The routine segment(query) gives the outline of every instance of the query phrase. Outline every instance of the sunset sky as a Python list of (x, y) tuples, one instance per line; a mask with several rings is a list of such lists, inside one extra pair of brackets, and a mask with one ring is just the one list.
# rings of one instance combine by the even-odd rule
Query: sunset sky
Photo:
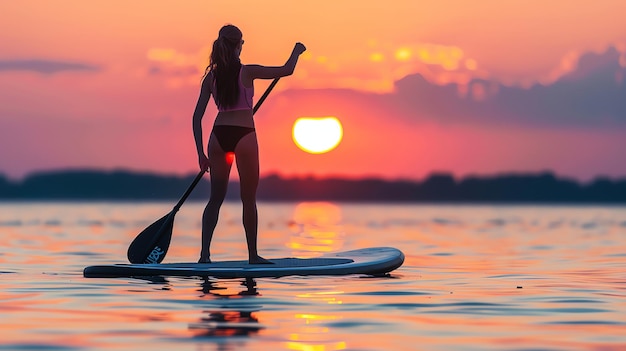
[[(458, 177), (516, 172), (554, 171), (557, 175), (587, 181), (599, 176), (626, 178), (626, 5), (625, 1), (595, 0), (366, 1), (245, 1), (71, 0), (37, 1), (0, 1), (0, 173), (16, 179), (37, 171), (65, 169), (123, 169), (181, 175), (198, 172), (197, 161), (190, 120), (212, 44), (222, 24), (235, 23), (244, 33), (243, 63), (283, 65), (297, 40), (308, 46), (293, 76), (282, 79), (255, 117), (260, 146), (261, 175), (371, 177), (420, 180), (434, 172), (449, 172)], [(344, 138), (337, 148), (326, 154), (309, 154), (299, 149), (291, 139), (291, 128), (297, 117), (336, 117), (343, 124)], [(211, 101), (204, 120), (206, 139), (216, 111)], [(270, 81), (257, 81), (255, 96), (259, 97)]]

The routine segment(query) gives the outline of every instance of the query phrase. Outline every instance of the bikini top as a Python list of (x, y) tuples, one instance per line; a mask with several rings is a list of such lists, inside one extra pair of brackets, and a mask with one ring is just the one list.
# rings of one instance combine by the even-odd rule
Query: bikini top
[[(254, 87), (248, 88), (243, 85), (241, 79), (241, 70), (240, 68), (238, 83), (239, 81), (239, 96), (235, 106), (223, 107), (218, 106), (218, 111), (223, 112), (241, 110), (249, 110), (253, 109), (253, 105)], [(213, 85), (215, 91), (215, 82)]]

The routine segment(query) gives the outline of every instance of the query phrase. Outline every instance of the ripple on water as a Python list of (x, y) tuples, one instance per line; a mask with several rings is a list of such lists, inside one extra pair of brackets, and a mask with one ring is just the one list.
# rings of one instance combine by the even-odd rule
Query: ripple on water
[(548, 325), (612, 325), (621, 326), (626, 325), (626, 323), (617, 321), (590, 320), (575, 320), (573, 321), (553, 321), (541, 323), (541, 324)]
[(92, 257), (103, 256), (103, 254), (102, 253), (86, 251), (67, 251), (65, 252), (61, 252), (62, 255), (79, 256)]
[(80, 227), (90, 227), (95, 226), (99, 227), (104, 226), (104, 223), (102, 221), (98, 220), (80, 220), (75, 224)]
[(430, 295), (430, 293), (419, 292), (415, 291), (367, 291), (365, 292), (361, 292), (351, 293), (351, 295), (372, 296), (411, 296), (426, 295)]
[(377, 322), (372, 320), (362, 319), (345, 319), (345, 320), (329, 322), (323, 324), (327, 327), (334, 328), (344, 328), (348, 329), (359, 328), (370, 328), (370, 327), (379, 329), (380, 327), (388, 325), (387, 323)]
[(546, 302), (550, 303), (565, 304), (579, 304), (598, 303), (606, 303), (603, 301), (591, 299), (581, 299), (565, 298), (563, 299), (546, 300)]

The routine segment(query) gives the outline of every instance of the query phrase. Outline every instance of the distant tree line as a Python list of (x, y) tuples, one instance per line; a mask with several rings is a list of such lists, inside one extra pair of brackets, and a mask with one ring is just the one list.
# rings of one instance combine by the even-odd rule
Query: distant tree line
[[(599, 178), (585, 185), (573, 180), (557, 178), (550, 172), (535, 174), (507, 174), (484, 177), (473, 176), (457, 180), (449, 174), (434, 174), (423, 181), (396, 181), (377, 179), (350, 179), (330, 178), (320, 179), (312, 177), (289, 178), (273, 175), (261, 178), (257, 198), (268, 201), (322, 201), (393, 202), (500, 202), (523, 203), (626, 203), (626, 179), (618, 180)], [(0, 200), (165, 200), (178, 199), (191, 183), (195, 175), (183, 176), (171, 176), (123, 171), (68, 170), (33, 174), (20, 181), (12, 181), (0, 174)], [(197, 185), (189, 199), (207, 199), (210, 193), (208, 176)], [(233, 182), (230, 186), (227, 199), (238, 199), (238, 184)]]

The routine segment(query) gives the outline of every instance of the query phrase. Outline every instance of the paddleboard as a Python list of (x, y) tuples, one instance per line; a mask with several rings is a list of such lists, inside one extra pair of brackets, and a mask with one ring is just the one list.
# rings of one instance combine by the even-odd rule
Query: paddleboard
[(355, 274), (378, 275), (387, 273), (396, 269), (404, 263), (404, 255), (399, 249), (388, 247), (375, 247), (328, 254), (317, 258), (285, 258), (269, 259), (274, 264), (249, 264), (247, 260), (243, 261), (225, 261), (209, 263), (178, 263), (144, 264), (119, 264), (88, 266), (84, 270), (84, 277), (91, 278), (109, 278), (143, 276), (191, 276), (225, 278), (243, 278), (278, 277), (294, 275), (306, 276), (313, 275), (344, 275)]

